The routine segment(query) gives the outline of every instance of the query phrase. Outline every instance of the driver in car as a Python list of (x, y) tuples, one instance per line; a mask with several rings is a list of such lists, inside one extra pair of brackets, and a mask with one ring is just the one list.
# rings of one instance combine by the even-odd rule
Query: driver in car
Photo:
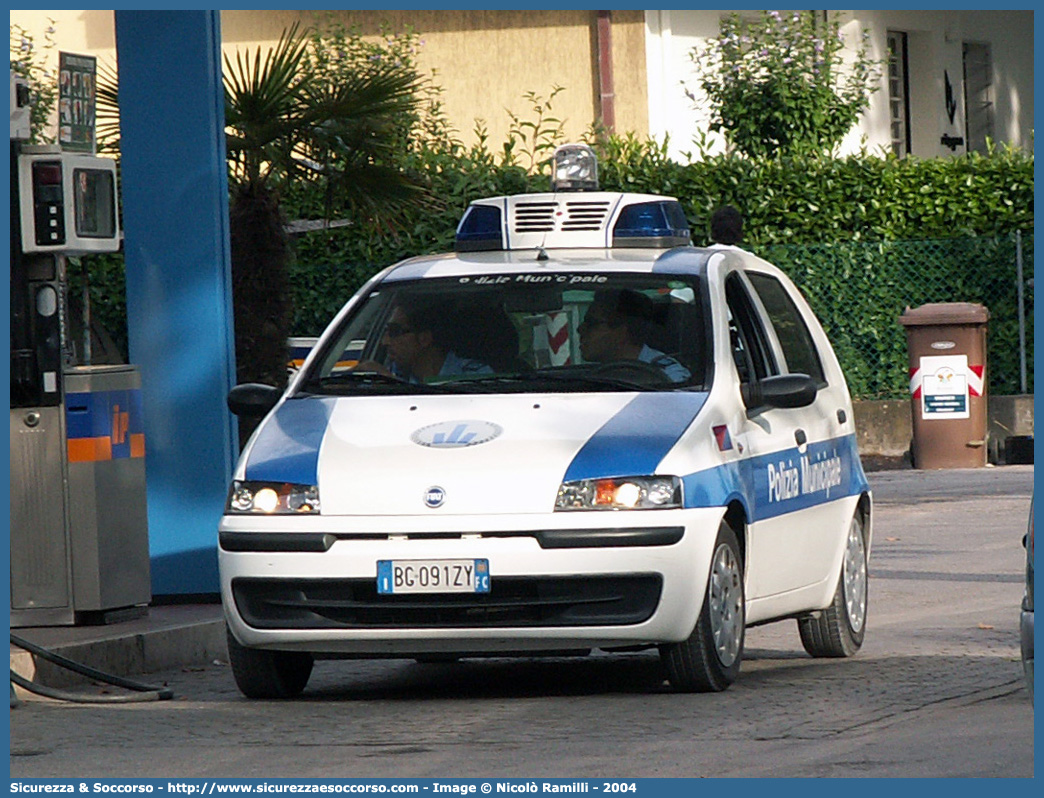
[(468, 375), (490, 375), (495, 373), (490, 366), (477, 360), (460, 356), (450, 348), (445, 339), (445, 325), (449, 323), (446, 309), (431, 303), (416, 302), (411, 304), (401, 303), (395, 307), (385, 328), (382, 341), (386, 348), (390, 368), (373, 361), (364, 361), (355, 368), (359, 371), (371, 371), (392, 376), (410, 383), (421, 383), (432, 379)]
[(605, 363), (624, 360), (635, 360), (653, 365), (661, 369), (672, 383), (686, 382), (692, 373), (676, 359), (644, 343), (644, 331), (651, 322), (653, 302), (640, 292), (629, 290), (604, 290), (595, 293), (593, 300), (578, 328), (581, 353), (584, 361)]

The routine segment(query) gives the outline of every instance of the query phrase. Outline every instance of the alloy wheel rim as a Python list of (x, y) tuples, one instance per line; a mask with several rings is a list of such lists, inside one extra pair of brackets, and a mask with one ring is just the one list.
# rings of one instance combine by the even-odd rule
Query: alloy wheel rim
[(738, 562), (729, 545), (722, 544), (716, 549), (712, 564), (708, 597), (711, 632), (717, 656), (723, 666), (730, 667), (738, 658), (742, 639), (744, 622), (742, 580)]
[(845, 604), (848, 621), (853, 631), (857, 633), (861, 631), (865, 622), (867, 602), (867, 569), (864, 542), (861, 527), (857, 519), (853, 518), (850, 527), (845, 552), (843, 582)]

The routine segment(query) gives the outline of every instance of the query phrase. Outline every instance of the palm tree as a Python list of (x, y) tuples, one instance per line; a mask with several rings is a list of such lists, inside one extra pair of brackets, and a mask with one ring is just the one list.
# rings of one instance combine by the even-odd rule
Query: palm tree
[[(418, 113), (421, 82), (414, 66), (381, 56), (343, 61), (338, 68), (330, 68), (330, 60), (317, 57), (316, 49), (323, 47), (323, 37), (294, 26), (284, 31), (275, 47), (224, 57), (225, 119), (230, 191), (230, 233), (237, 368), (237, 379), (282, 386), (286, 380), (287, 341), (293, 314), (287, 274), (293, 256), (280, 200), (287, 189), (302, 180), (323, 186), (327, 215), (343, 213), (356, 219), (391, 213), (423, 198), (420, 186), (394, 165), (404, 143), (403, 130)], [(107, 68), (98, 73), (98, 132), (103, 150), (119, 151), (118, 94), (115, 69)]]
[(336, 209), (358, 217), (385, 212), (420, 199), (419, 186), (392, 165), (403, 119), (411, 118), (418, 106), (419, 77), (413, 68), (384, 58), (338, 70), (316, 68), (309, 46), (321, 46), (321, 37), (311, 38), (294, 26), (282, 34), (278, 44), (264, 54), (260, 46), (251, 58), (237, 52), (234, 60), (226, 55), (224, 76), (227, 141), (230, 171), (230, 230), (238, 380), (283, 385), (286, 372), (286, 342), (293, 316), (287, 274), (292, 255), (280, 203), (281, 192), (295, 181), (319, 182), (325, 189), (328, 216)]

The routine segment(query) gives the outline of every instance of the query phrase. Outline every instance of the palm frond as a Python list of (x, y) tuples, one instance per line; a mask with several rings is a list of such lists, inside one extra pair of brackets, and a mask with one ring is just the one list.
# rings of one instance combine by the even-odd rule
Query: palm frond
[(278, 162), (289, 156), (287, 142), (294, 138), (299, 127), (304, 107), (301, 100), (302, 64), (309, 40), (296, 24), (283, 33), (276, 47), (265, 50), (259, 46), (252, 55), (237, 51), (233, 60), (226, 52), (224, 72), (226, 143), (231, 161), (238, 178), (249, 181), (263, 179), (268, 170), (284, 168)]
[(99, 61), (95, 84), (96, 98), (96, 134), (99, 151), (104, 152), (118, 152), (120, 144), (120, 124), (118, 78), (116, 67), (108, 61)]

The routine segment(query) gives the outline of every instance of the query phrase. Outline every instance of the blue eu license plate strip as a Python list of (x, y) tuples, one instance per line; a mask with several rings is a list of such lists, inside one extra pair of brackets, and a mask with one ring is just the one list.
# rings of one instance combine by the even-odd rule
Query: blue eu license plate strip
[(380, 560), (377, 564), (377, 592), (382, 595), (451, 593), (490, 593), (489, 563), (486, 559), (468, 560)]

